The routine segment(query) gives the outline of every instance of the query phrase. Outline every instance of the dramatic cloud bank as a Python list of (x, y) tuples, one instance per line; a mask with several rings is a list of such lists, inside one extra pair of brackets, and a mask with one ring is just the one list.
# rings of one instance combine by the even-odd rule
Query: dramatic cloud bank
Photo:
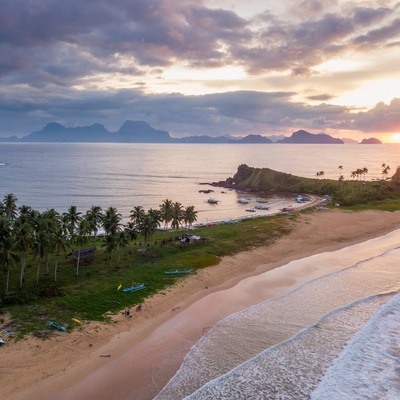
[(144, 120), (156, 128), (167, 130), (174, 136), (207, 134), (213, 136), (228, 134), (234, 135), (287, 133), (300, 128), (327, 132), (339, 136), (343, 133), (358, 135), (362, 132), (379, 135), (400, 132), (400, 101), (398, 92), (400, 52), (400, 3), (394, 0), (348, 1), (249, 1), (244, 4), (238, 1), (112, 0), (0, 0), (0, 136), (25, 135), (54, 120), (67, 126), (81, 126), (99, 122), (111, 130), (116, 129), (127, 119)]

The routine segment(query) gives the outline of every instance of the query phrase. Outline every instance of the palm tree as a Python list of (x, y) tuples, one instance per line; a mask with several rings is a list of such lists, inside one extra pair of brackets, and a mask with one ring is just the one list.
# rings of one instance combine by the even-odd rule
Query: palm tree
[(136, 224), (133, 223), (133, 222), (129, 222), (125, 225), (124, 230), (127, 234), (130, 240), (129, 245), (129, 253), (131, 253), (131, 241), (136, 240), (138, 234)]
[(37, 272), (36, 282), (39, 284), (40, 266), (42, 258), (47, 254), (49, 247), (49, 235), (46, 231), (42, 229), (42, 230), (38, 229), (40, 230), (36, 233), (33, 250), (34, 248), (34, 255), (38, 257)]
[(46, 273), (49, 274), (49, 268), (50, 256), (55, 247), (53, 239), (53, 233), (58, 230), (61, 226), (61, 218), (59, 213), (53, 209), (49, 209), (41, 214), (41, 228), (46, 230), (49, 234), (49, 245), (47, 254), (46, 265)]
[[(181, 203), (177, 202), (174, 202), (173, 205), (172, 209), (172, 213), (171, 226), (173, 230), (175, 230), (179, 229), (182, 219), (182, 207)], [(174, 233), (173, 232), (173, 242), (175, 239)]]
[(17, 214), (17, 205), (16, 207), (17, 198), (11, 193), (4, 196), (2, 211), (4, 213), (5, 217), (8, 221), (12, 221), (16, 218)]
[(141, 235), (142, 235), (144, 239), (145, 245), (154, 233), (158, 223), (154, 220), (151, 214), (147, 213), (146, 213), (141, 220), (139, 224), (139, 231)]
[(136, 224), (137, 228), (140, 225), (141, 221), (145, 214), (145, 212), (142, 206), (135, 206), (130, 212), (130, 218), (132, 222)]
[(4, 216), (0, 216), (0, 243), (4, 240), (11, 234), (12, 230), (11, 224)]
[(363, 170), (364, 180), (364, 182), (366, 178), (366, 174), (368, 174), (368, 168), (364, 167), (363, 166), (362, 172)]
[(174, 203), (173, 204), (172, 212), (171, 227), (174, 229), (179, 229), (181, 221), (182, 221), (182, 207), (181, 203), (177, 202), (176, 202)]
[(148, 213), (151, 218), (152, 219), (155, 226), (155, 228), (159, 227), (162, 220), (161, 214), (159, 210), (150, 208), (148, 211)]
[(57, 281), (58, 265), (58, 259), (61, 252), (62, 251), (66, 252), (67, 247), (69, 246), (69, 242), (67, 240), (64, 232), (61, 227), (57, 230), (57, 231), (53, 232), (52, 236), (55, 249), (56, 253), (56, 258), (54, 272), (54, 278), (55, 282)]
[(102, 246), (103, 247), (105, 247), (105, 252), (107, 253), (106, 260), (107, 260), (111, 259), (112, 253), (117, 247), (116, 235), (108, 235), (104, 238), (104, 242)]
[(34, 211), (31, 207), (26, 205), (23, 205), (18, 208), (18, 210), (19, 214), (18, 219), (23, 222), (32, 222), (34, 213)]
[(92, 232), (94, 236), (97, 236), (98, 229), (101, 225), (103, 217), (102, 209), (100, 206), (96, 206), (92, 205), (90, 209), (86, 213), (85, 217), (89, 224), (91, 228), (91, 234)]
[(383, 179), (386, 179), (390, 169), (390, 166), (385, 164), (384, 162), (382, 165), (382, 175)]
[(162, 220), (164, 223), (164, 229), (167, 229), (168, 227), (169, 222), (172, 220), (172, 213), (173, 203), (171, 200), (167, 199), (166, 198), (160, 206), (160, 211)]
[(187, 206), (183, 211), (182, 216), (183, 214), (183, 220), (187, 229), (188, 225), (191, 229), (193, 222), (197, 221), (197, 210), (196, 212), (194, 206)]
[(4, 268), (7, 272), (5, 294), (7, 294), (9, 289), (9, 284), (10, 272), (12, 265), (18, 261), (18, 256), (15, 250), (13, 238), (10, 233), (7, 237), (3, 237), (0, 244), (0, 263)]
[(68, 212), (64, 213), (63, 213), (62, 217), (66, 228), (69, 233), (72, 244), (73, 243), (76, 229), (78, 224), (81, 219), (81, 217), (82, 213), (77, 211), (77, 207), (73, 205), (72, 205), (68, 208)]
[(339, 178), (340, 185), (342, 194), (343, 194), (343, 188), (344, 176), (342, 175), (340, 175)]
[(116, 244), (119, 251), (118, 254), (117, 265), (119, 268), (121, 253), (122, 249), (123, 249), (128, 245), (129, 241), (129, 236), (127, 232), (125, 231), (120, 231), (116, 236)]
[(34, 231), (33, 227), (30, 223), (26, 222), (22, 222), (18, 221), (18, 223), (14, 223), (14, 229), (13, 229), (16, 251), (18, 251), (20, 255), (21, 268), (20, 279), (20, 288), (22, 288), (24, 278), (26, 262), (26, 256), (29, 250), (33, 247), (34, 239)]
[(106, 235), (114, 235), (121, 230), (121, 220), (122, 218), (120, 213), (118, 213), (116, 208), (114, 207), (110, 207), (105, 211), (103, 219), (103, 227), (106, 233)]
[(339, 176), (341, 176), (342, 175), (343, 167), (342, 165), (339, 165), (338, 168), (340, 172), (339, 171)]
[(76, 275), (79, 275), (81, 247), (83, 244), (87, 243), (88, 240), (92, 229), (90, 224), (88, 220), (84, 218), (79, 221), (77, 232), (77, 245), (79, 246), (78, 250), (78, 254), (76, 271)]

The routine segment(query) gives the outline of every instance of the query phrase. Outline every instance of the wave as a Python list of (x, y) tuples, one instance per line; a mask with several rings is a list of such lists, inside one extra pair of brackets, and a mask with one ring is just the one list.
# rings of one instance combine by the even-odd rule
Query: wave
[[(341, 270), (310, 281), (284, 296), (254, 306), (246, 310), (233, 314), (216, 324), (187, 354), (179, 370), (156, 398), (158, 400), (184, 398), (211, 381), (261, 353), (267, 349), (285, 342), (306, 327), (314, 325), (322, 316), (367, 296), (383, 295), (400, 289), (400, 274), (398, 267), (399, 248), (393, 248), (355, 263)], [(317, 262), (314, 256), (309, 258), (310, 262)]]
[[(254, 399), (309, 399), (312, 392), (318, 385), (326, 370), (331, 364), (354, 334), (365, 324), (394, 293), (382, 295), (370, 296), (327, 314), (316, 324), (305, 329), (284, 343), (274, 346), (246, 362), (238, 366), (225, 375), (210, 382), (185, 399), (191, 400), (202, 399), (241, 399), (245, 398)], [(330, 397), (337, 399), (341, 398), (354, 399), (354, 397)]]
[(391, 399), (395, 400), (400, 398), (400, 382), (398, 374), (398, 368), (400, 361), (400, 296), (397, 295), (380, 309), (376, 315), (350, 340), (339, 356), (328, 369), (318, 386), (311, 394), (311, 400), (338, 399)]

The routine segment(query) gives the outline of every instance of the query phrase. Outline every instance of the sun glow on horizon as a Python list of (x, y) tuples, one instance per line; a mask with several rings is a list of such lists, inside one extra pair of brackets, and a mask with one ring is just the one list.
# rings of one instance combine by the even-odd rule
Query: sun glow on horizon
[(389, 136), (389, 139), (391, 143), (400, 143), (400, 133), (393, 133), (393, 134)]

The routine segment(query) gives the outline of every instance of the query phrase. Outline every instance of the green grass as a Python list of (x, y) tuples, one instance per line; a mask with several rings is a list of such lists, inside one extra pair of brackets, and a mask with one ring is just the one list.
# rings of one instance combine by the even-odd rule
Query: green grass
[[(107, 322), (111, 320), (109, 314), (114, 314), (127, 307), (133, 307), (142, 302), (147, 297), (163, 291), (183, 277), (166, 275), (162, 271), (180, 269), (192, 269), (194, 274), (198, 270), (219, 263), (221, 257), (258, 246), (272, 243), (278, 238), (291, 230), (296, 216), (277, 216), (242, 221), (235, 224), (229, 224), (197, 229), (195, 233), (203, 239), (200, 243), (184, 244), (178, 241), (172, 242), (172, 233), (157, 233), (147, 248), (147, 255), (142, 255), (143, 243), (133, 243), (131, 248), (122, 249), (119, 267), (117, 264), (118, 252), (115, 252), (109, 261), (101, 245), (102, 241), (97, 239), (87, 245), (96, 245), (96, 253), (94, 261), (89, 265), (80, 267), (79, 275), (76, 277), (76, 267), (71, 256), (59, 256), (58, 279), (54, 281), (54, 258), (50, 260), (48, 273), (42, 260), (39, 285), (36, 284), (37, 260), (28, 257), (29, 266), (26, 271), (23, 289), (19, 290), (19, 265), (15, 265), (11, 273), (9, 293), (1, 296), (2, 312), (6, 311), (12, 320), (6, 325), (18, 333), (18, 339), (31, 332), (49, 329), (48, 320), (56, 321), (70, 330), (77, 328), (71, 318), (87, 321)], [(134, 282), (145, 282), (145, 288), (137, 292), (127, 293), (117, 289), (120, 284), (124, 287), (130, 286)], [(0, 290), (5, 289), (5, 275), (2, 275)], [(0, 322), (4, 323), (5, 319), (0, 316)]]
[(364, 211), (373, 209), (376, 210), (383, 211), (387, 211), (391, 212), (400, 210), (400, 200), (396, 199), (388, 199), (390, 200), (374, 201), (367, 204), (357, 204), (345, 207), (346, 209), (354, 211)]

